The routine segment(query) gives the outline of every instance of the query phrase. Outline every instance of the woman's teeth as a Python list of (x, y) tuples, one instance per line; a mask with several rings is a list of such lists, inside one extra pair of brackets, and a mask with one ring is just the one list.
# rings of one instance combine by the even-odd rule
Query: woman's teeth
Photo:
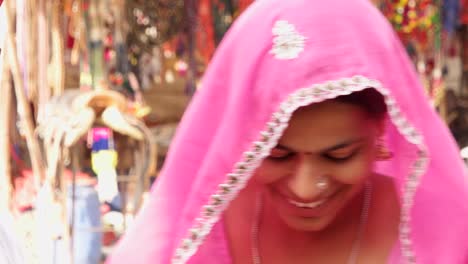
[(327, 199), (323, 199), (315, 202), (307, 203), (303, 203), (299, 202), (289, 199), (288, 198), (289, 203), (290, 203), (298, 207), (303, 208), (314, 208), (319, 206), (327, 201)]

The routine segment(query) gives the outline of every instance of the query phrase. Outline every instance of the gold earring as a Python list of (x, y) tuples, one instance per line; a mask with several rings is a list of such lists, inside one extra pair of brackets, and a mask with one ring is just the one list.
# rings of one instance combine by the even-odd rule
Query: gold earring
[(383, 139), (381, 138), (377, 140), (376, 146), (377, 150), (376, 159), (382, 161), (388, 160), (392, 158), (393, 157), (393, 153), (386, 147)]

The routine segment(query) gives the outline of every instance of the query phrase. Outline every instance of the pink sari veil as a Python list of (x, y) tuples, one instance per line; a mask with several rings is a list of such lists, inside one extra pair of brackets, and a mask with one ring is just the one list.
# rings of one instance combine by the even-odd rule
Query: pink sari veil
[[(395, 154), (394, 159), (375, 166), (378, 171), (394, 178), (399, 190), (402, 212), (398, 246), (389, 262), (396, 263), (468, 263), (468, 188), (466, 175), (455, 144), (448, 130), (428, 103), (420, 83), (406, 54), (392, 28), (368, 0), (331, 0), (327, 1), (299, 0), (257, 0), (234, 24), (218, 49), (203, 79), (202, 86), (192, 101), (182, 121), (159, 179), (152, 189), (151, 197), (111, 257), (109, 263), (231, 263), (220, 221), (223, 212), (244, 186), (256, 168), (276, 144), (294, 110), (299, 107), (371, 87), (384, 94), (389, 111), (389, 120), (386, 135), (387, 144)], [(305, 37), (303, 49), (296, 47), (297, 58), (278, 59), (272, 52), (275, 36), (272, 30), (279, 20), (293, 26), (289, 30)]]

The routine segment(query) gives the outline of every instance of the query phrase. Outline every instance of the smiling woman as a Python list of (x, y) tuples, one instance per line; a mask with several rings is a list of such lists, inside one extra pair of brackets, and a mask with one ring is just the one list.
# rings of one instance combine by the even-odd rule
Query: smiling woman
[(234, 263), (274, 264), (279, 263), (468, 263), (468, 183), (456, 146), (448, 131), (429, 104), (412, 66), (396, 36), (386, 21), (368, 0), (287, 0), (257, 0), (233, 25), (218, 49), (204, 77), (202, 87), (191, 103), (181, 123), (151, 197), (110, 259), (110, 263), (189, 263), (193, 264)]
[[(399, 211), (396, 191), (390, 178), (373, 173), (374, 163), (382, 159), (383, 148), (378, 145), (379, 139), (384, 133), (386, 107), (383, 96), (373, 89), (367, 89), (347, 96), (341, 96), (333, 100), (300, 108), (294, 112), (288, 126), (276, 145), (255, 172), (251, 182), (227, 210), (225, 219), (228, 236), (234, 238), (239, 230), (238, 217), (243, 214), (245, 218), (258, 218), (253, 220), (257, 233), (252, 244), (256, 259), (262, 259), (262, 263), (300, 263), (311, 259), (322, 263), (355, 263), (362, 247), (369, 247), (368, 243), (379, 243), (380, 247), (375, 249), (371, 257), (360, 258), (373, 263), (385, 262), (397, 237)], [(231, 250), (238, 263), (244, 263), (243, 243), (232, 243)], [(375, 208), (388, 209), (384, 215), (372, 215), (369, 220), (369, 210), (371, 206)], [(387, 221), (386, 231), (369, 229), (370, 225), (378, 226), (383, 221)], [(251, 200), (259, 199), (257, 209), (252, 209), (252, 203), (247, 203), (246, 199)], [(328, 250), (311, 251), (311, 249), (334, 248), (332, 255)], [(371, 190), (378, 190), (378, 194), (371, 199)], [(374, 236), (379, 240), (368, 239)], [(261, 252), (278, 252), (268, 254)]]

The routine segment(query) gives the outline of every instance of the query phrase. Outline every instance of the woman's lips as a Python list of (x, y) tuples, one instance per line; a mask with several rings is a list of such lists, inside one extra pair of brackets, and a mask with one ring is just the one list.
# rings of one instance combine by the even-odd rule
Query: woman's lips
[(283, 200), (283, 204), (287, 207), (284, 207), (289, 213), (296, 216), (309, 218), (310, 217), (317, 217), (321, 216), (326, 215), (332, 211), (337, 207), (337, 199), (340, 194), (344, 190), (337, 190), (323, 198), (310, 202), (298, 201), (292, 198), (285, 196), (283, 196), (279, 199)]
[(306, 203), (304, 203), (292, 200), (293, 199), (287, 199), (290, 204), (291, 202), (291, 204), (301, 208), (315, 208), (323, 204), (328, 201), (328, 198), (320, 200), (314, 202)]

